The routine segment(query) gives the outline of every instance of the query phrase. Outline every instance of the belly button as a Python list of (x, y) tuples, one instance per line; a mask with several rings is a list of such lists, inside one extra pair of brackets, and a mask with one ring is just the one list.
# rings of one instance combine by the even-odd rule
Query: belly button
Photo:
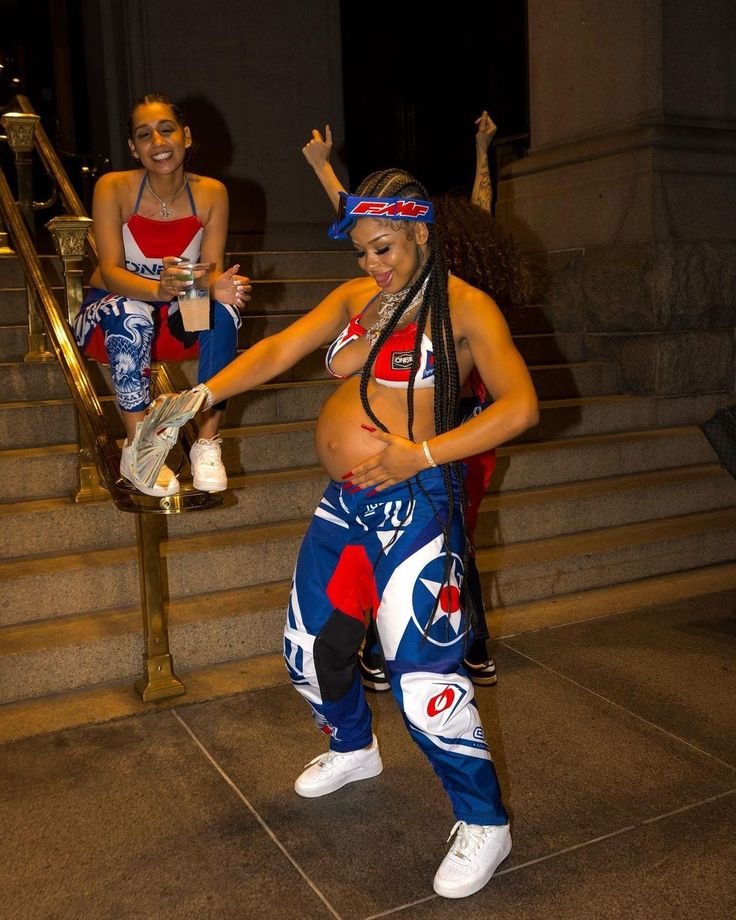
[(332, 451), (336, 450), (338, 446), (338, 443), (333, 441), (328, 441), (328, 449)]

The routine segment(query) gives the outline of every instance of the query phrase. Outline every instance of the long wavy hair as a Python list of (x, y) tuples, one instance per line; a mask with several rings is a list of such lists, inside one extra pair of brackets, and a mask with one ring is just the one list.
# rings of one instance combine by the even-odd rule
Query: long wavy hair
[(533, 300), (536, 282), (519, 246), (488, 212), (471, 202), (464, 194), (448, 193), (433, 198), (438, 236), (446, 262), (454, 274), (490, 295), (506, 315), (512, 307), (529, 304)]

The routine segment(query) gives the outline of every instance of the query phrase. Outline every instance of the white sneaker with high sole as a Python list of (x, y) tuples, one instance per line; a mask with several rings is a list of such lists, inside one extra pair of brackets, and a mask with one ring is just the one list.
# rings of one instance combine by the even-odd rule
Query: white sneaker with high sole
[(295, 781), (295, 790), (300, 796), (309, 798), (322, 796), (338, 790), (346, 784), (376, 776), (382, 772), (383, 766), (378, 747), (377, 739), (374, 734), (371, 747), (344, 753), (329, 751), (315, 758), (307, 764), (304, 771)]
[(224, 491), (227, 487), (227, 474), (221, 456), (221, 438), (217, 436), (210, 439), (201, 438), (195, 442), (190, 451), (190, 461), (194, 488), (201, 491), (212, 492)]
[(126, 441), (121, 449), (120, 475), (133, 485), (136, 489), (145, 494), (157, 497), (171, 496), (179, 492), (179, 482), (173, 471), (165, 465), (160, 470), (153, 486), (148, 486), (139, 479), (134, 470), (133, 455), (132, 447)]
[(509, 825), (491, 826), (472, 825), (459, 820), (452, 829), (449, 839), (454, 839), (450, 850), (440, 865), (433, 882), (434, 891), (439, 895), (448, 898), (462, 898), (474, 894), (487, 884), (498, 866), (510, 853), (512, 845)]

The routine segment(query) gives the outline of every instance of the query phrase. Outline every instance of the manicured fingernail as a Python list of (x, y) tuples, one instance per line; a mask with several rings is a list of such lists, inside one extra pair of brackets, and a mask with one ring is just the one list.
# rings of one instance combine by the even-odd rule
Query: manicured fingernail
[(370, 432), (375, 432), (377, 429), (374, 427), (365, 424), (361, 424), (361, 428), (362, 428)]
[(367, 497), (370, 497), (378, 494), (378, 490), (377, 489), (373, 489), (367, 493)]
[(345, 480), (353, 476), (353, 472), (351, 471), (341, 476), (341, 479)]

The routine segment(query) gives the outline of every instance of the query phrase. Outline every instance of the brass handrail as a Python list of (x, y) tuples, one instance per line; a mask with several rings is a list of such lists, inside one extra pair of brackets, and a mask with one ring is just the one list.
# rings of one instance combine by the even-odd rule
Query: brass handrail
[[(48, 175), (58, 189), (66, 213), (81, 216), (88, 216), (85, 208), (62, 165), (57, 153), (50, 141), (40, 121), (36, 127), (34, 135), (34, 145)], [(27, 96), (19, 94), (13, 98), (19, 110), (24, 114), (36, 114)], [(97, 261), (97, 250), (93, 232), (89, 231), (87, 242), (92, 255)]]
[(25, 223), (18, 210), (4, 174), (0, 170), (0, 208), (15, 246), (15, 251), (25, 275), (33, 290), (68, 386), (90, 436), (94, 439), (102, 456), (101, 471), (106, 487), (113, 493), (119, 469), (120, 452), (107, 430), (102, 413), (102, 408), (76, 343), (69, 333), (69, 327), (43, 274), (38, 256)]

